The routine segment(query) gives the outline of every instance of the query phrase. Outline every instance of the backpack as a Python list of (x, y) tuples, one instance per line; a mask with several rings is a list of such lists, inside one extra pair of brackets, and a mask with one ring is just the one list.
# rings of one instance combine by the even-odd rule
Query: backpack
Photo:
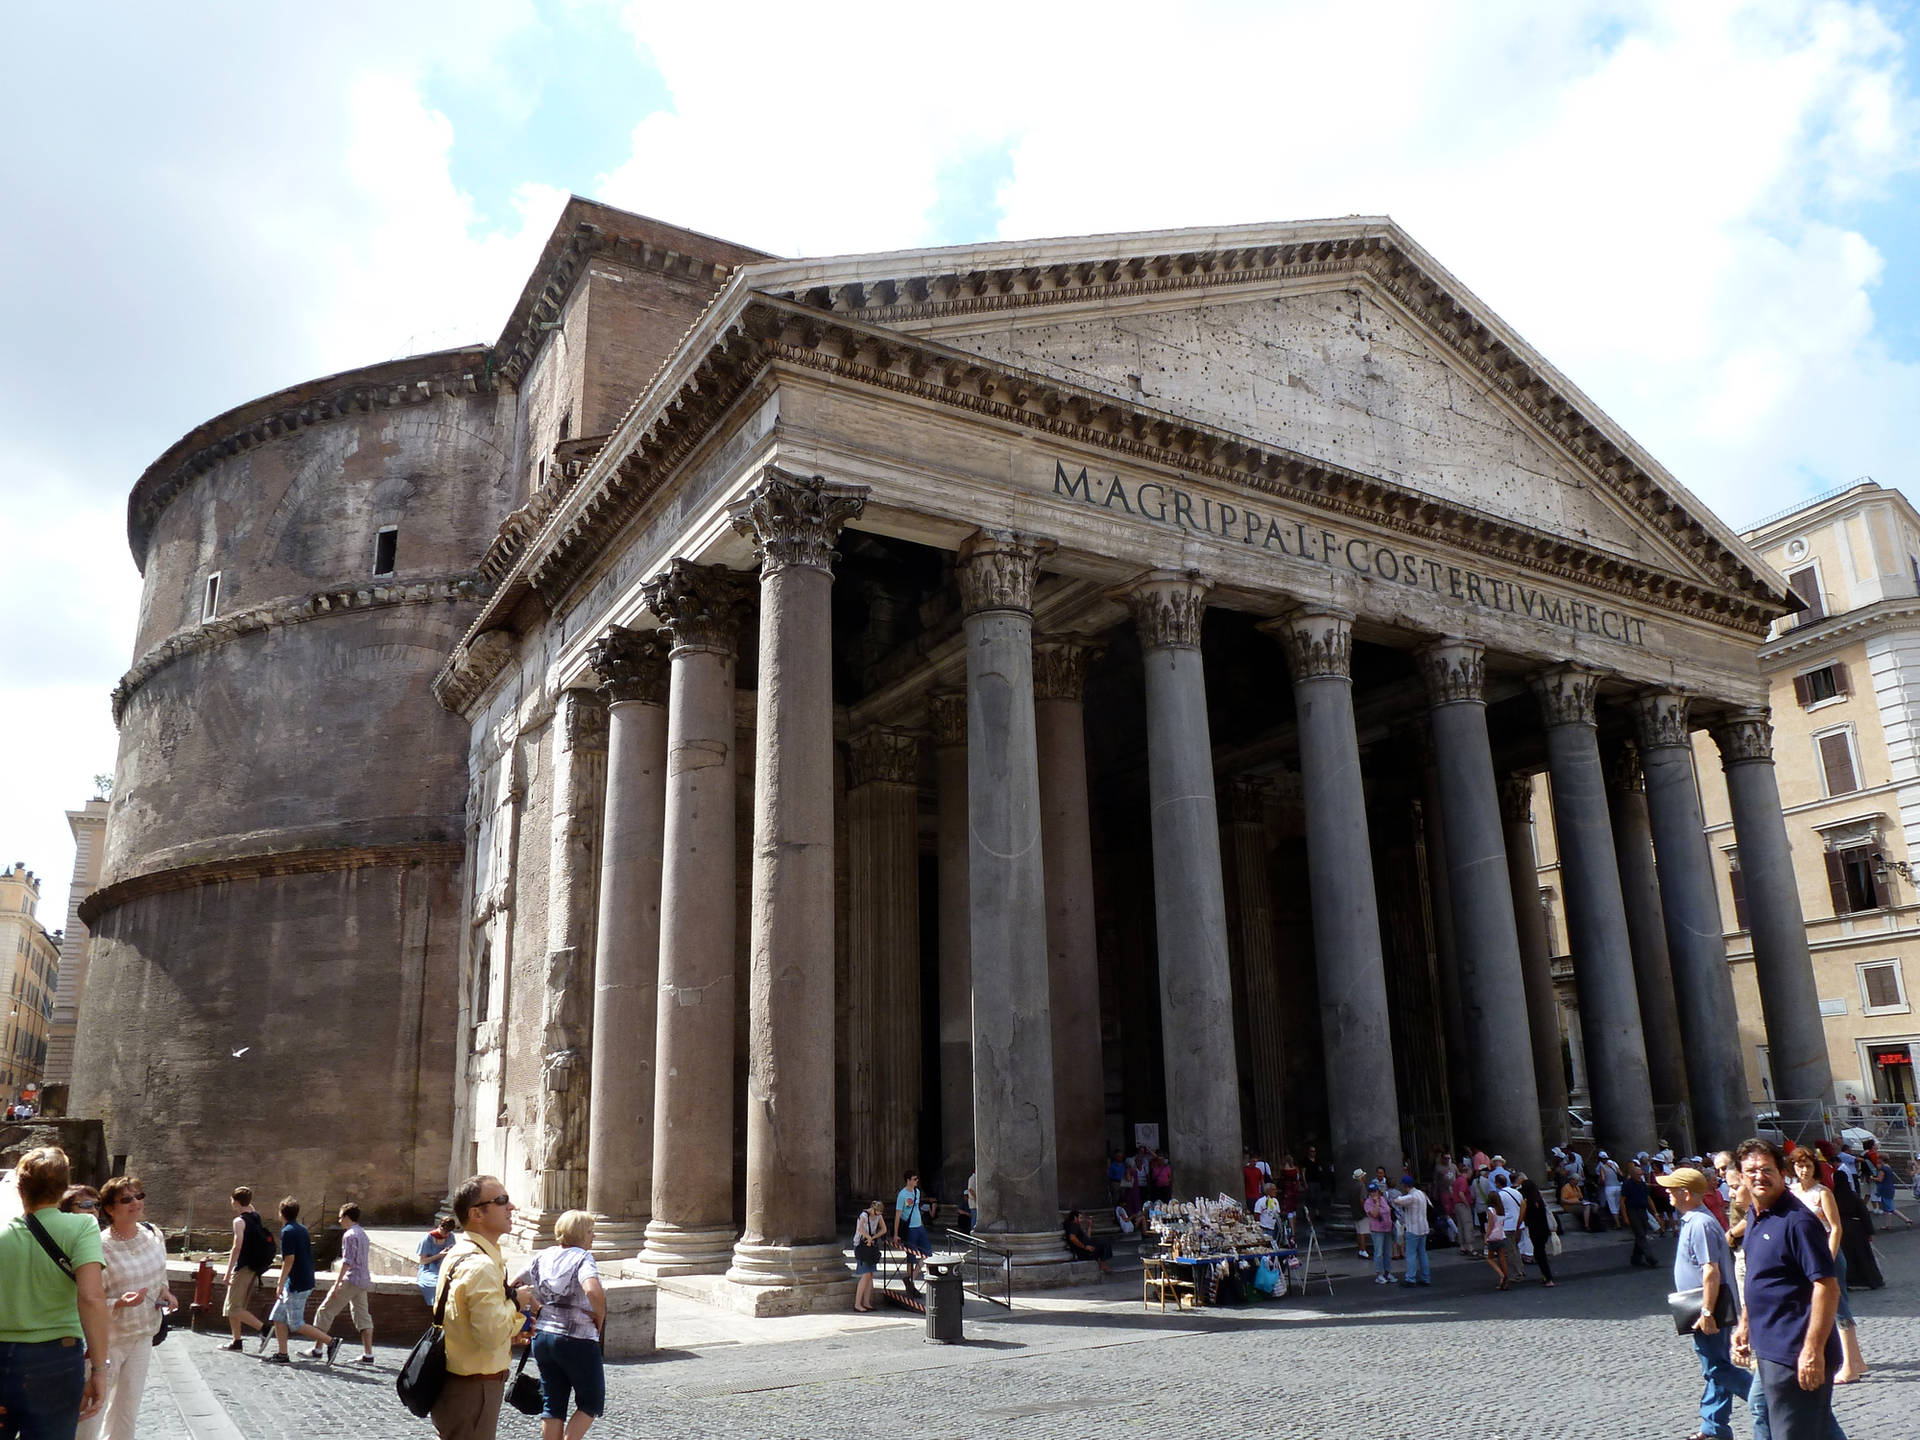
[(242, 1213), (243, 1233), (236, 1267), (251, 1271), (257, 1276), (262, 1276), (273, 1263), (277, 1253), (277, 1246), (273, 1236), (257, 1212), (250, 1210)]

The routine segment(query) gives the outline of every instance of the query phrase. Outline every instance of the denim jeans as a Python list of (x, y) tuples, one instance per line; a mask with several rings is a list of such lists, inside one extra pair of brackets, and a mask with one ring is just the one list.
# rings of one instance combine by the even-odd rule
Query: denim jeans
[(0, 1410), (4, 1410), (5, 1433), (26, 1440), (73, 1440), (85, 1387), (84, 1348), (77, 1339), (29, 1343), (0, 1342)]
[(605, 1413), (605, 1387), (602, 1349), (599, 1341), (536, 1331), (532, 1346), (532, 1356), (540, 1371), (543, 1403), (542, 1419), (567, 1420), (570, 1399), (582, 1413), (598, 1418)]
[(1405, 1236), (1405, 1262), (1404, 1279), (1409, 1282), (1431, 1283), (1431, 1279), (1428, 1250), (1429, 1236), (1409, 1233)]
[(1390, 1251), (1392, 1235), (1390, 1231), (1372, 1231), (1370, 1235), (1373, 1269), (1375, 1276), (1387, 1276), (1390, 1270)]
[(1703, 1377), (1704, 1385), (1700, 1402), (1701, 1432), (1730, 1440), (1734, 1433), (1731, 1424), (1734, 1397), (1748, 1400), (1754, 1377), (1732, 1363), (1730, 1355), (1730, 1334), (1724, 1329), (1711, 1337), (1695, 1331), (1691, 1336)]

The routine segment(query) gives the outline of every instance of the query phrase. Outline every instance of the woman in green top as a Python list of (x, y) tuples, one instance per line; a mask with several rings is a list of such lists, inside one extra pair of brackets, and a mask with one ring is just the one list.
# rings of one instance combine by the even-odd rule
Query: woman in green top
[[(80, 1419), (96, 1413), (104, 1399), (108, 1369), (107, 1318), (99, 1228), (92, 1213), (64, 1214), (56, 1208), (71, 1179), (68, 1158), (59, 1148), (47, 1147), (28, 1152), (18, 1164), (17, 1181), (23, 1212), (0, 1231), (0, 1406), (11, 1429), (56, 1440), (71, 1440)], [(64, 1266), (49, 1255), (36, 1230), (63, 1254)]]

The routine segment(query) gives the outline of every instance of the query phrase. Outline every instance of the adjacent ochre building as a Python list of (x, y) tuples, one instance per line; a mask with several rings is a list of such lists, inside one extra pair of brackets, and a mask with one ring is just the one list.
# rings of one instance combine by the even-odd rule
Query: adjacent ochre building
[(810, 1304), (845, 1287), (840, 1221), (915, 1168), (948, 1199), (977, 1171), (981, 1226), (1037, 1275), (1062, 1267), (1058, 1211), (1102, 1197), (1104, 1151), (1153, 1126), (1187, 1194), (1236, 1186), (1243, 1142), (1275, 1154), (1317, 1138), (1345, 1168), (1472, 1137), (1532, 1165), (1563, 1131), (1567, 1093), (1557, 993), (1522, 796), (1547, 774), (1589, 1090), (1603, 1144), (1651, 1143), (1659, 1105), (1686, 1104), (1703, 1140), (1731, 1142), (1753, 1123), (1699, 791), (1725, 768), (1745, 870), (1770, 879), (1752, 934), (1776, 1089), (1816, 1109), (1832, 1083), (1771, 757), (1757, 646), (1796, 602), (1777, 573), (1392, 221), (1359, 218), (782, 260), (575, 199), (496, 343), (314, 380), (207, 421), (135, 486), (128, 529), (147, 576), (139, 654), (114, 698), (123, 736), (75, 1066), (74, 1112), (99, 1115), (145, 1177), (217, 1198), (233, 1182), (422, 1212), (472, 1169), (503, 1176), (533, 1237), (573, 1205), (599, 1212), (603, 1246), (757, 1311)]
[(0, 870), (0, 981), (4, 981), (5, 1010), (0, 1013), (0, 1105), (9, 1105), (24, 1099), (36, 1102), (48, 1054), (48, 1031), (60, 977), (61, 941), (59, 933), (49, 934), (36, 918), (41, 880), (18, 861), (10, 869)]
[(75, 844), (75, 860), (69, 889), (68, 914), (60, 945), (60, 975), (48, 1036), (45, 1082), (48, 1087), (66, 1087), (70, 1084), (78, 1011), (84, 996), (90, 933), (79, 915), (84, 898), (98, 887), (103, 871), (105, 834), (109, 805), (105, 798), (89, 798), (81, 810), (65, 812)]

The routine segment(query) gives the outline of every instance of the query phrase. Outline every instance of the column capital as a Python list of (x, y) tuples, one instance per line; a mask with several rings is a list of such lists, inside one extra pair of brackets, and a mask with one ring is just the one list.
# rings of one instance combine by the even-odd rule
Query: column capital
[(1680, 690), (1649, 690), (1636, 695), (1631, 703), (1638, 743), (1642, 751), (1664, 748), (1688, 747), (1690, 743), (1689, 697)]
[(614, 625), (606, 634), (591, 643), (587, 653), (588, 662), (601, 678), (599, 693), (610, 705), (631, 701), (664, 706), (668, 689), (668, 645), (660, 631), (642, 631)]
[(1415, 657), (1427, 689), (1429, 705), (1433, 708), (1459, 703), (1484, 704), (1485, 648), (1477, 642), (1458, 636), (1444, 636), (1421, 647)]
[(920, 732), (897, 726), (873, 725), (855, 734), (850, 738), (849, 789), (872, 783), (917, 786), (919, 779)]
[(1534, 786), (1533, 775), (1529, 772), (1509, 772), (1500, 782), (1500, 804), (1503, 820), (1510, 824), (1531, 823)]
[(1266, 806), (1276, 787), (1270, 778), (1262, 775), (1234, 775), (1222, 781), (1219, 787), (1221, 799), (1228, 818), (1233, 823), (1264, 824)]
[(1644, 790), (1644, 776), (1638, 744), (1630, 740), (1622, 742), (1610, 758), (1607, 768), (1607, 788), (1620, 792), (1638, 792)]
[(1197, 649), (1200, 645), (1206, 595), (1213, 583), (1195, 571), (1153, 570), (1117, 591), (1131, 609), (1142, 650), (1178, 648)]
[(606, 702), (596, 691), (582, 687), (574, 687), (562, 693), (563, 704), (558, 707), (562, 724), (561, 737), (562, 748), (568, 751), (582, 750), (603, 752), (607, 749), (609, 716)]
[(928, 724), (936, 748), (964, 747), (967, 742), (967, 697), (964, 690), (931, 691), (927, 696)]
[(1260, 624), (1255, 628), (1278, 639), (1284, 647), (1294, 683), (1330, 677), (1351, 682), (1352, 612), (1334, 608), (1301, 606)]
[(643, 583), (642, 593), (649, 610), (662, 621), (662, 634), (670, 640), (673, 654), (691, 651), (706, 651), (729, 656), (736, 654), (739, 624), (751, 600), (742, 575), (723, 566), (698, 564), (675, 557), (661, 573)]
[(1034, 637), (1033, 646), (1033, 675), (1036, 701), (1083, 701), (1086, 677), (1090, 664), (1106, 650), (1106, 640), (1076, 633), (1054, 633)]
[(959, 547), (955, 570), (964, 615), (996, 611), (1013, 611), (1030, 615), (1041, 562), (1055, 547), (1054, 542), (1036, 536), (982, 529), (968, 536)]
[(1709, 726), (1710, 733), (1721, 753), (1723, 768), (1729, 769), (1738, 764), (1757, 761), (1772, 763), (1772, 732), (1770, 707), (1756, 707), (1729, 711)]
[(756, 484), (729, 512), (734, 530), (754, 543), (763, 579), (789, 568), (811, 568), (831, 573), (834, 546), (844, 525), (862, 513), (869, 487), (830, 484), (821, 476), (801, 477), (769, 465)]
[(1539, 702), (1545, 724), (1550, 727), (1573, 724), (1592, 726), (1596, 724), (1595, 698), (1600, 674), (1590, 668), (1574, 664), (1566, 664), (1536, 673), (1529, 678), (1529, 684)]

